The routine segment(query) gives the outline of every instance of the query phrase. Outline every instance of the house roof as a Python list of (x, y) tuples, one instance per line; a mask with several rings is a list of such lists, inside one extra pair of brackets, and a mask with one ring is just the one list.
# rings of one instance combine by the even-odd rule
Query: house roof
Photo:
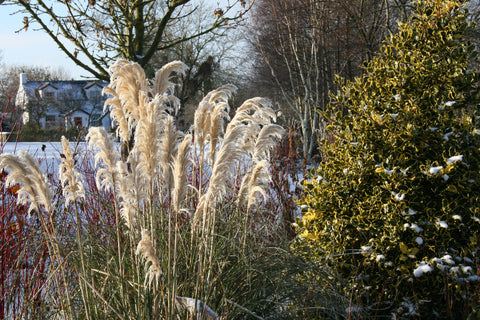
[(28, 81), (20, 85), (23, 87), (23, 93), (27, 96), (27, 100), (35, 99), (39, 97), (39, 91), (43, 90), (48, 87), (54, 88), (57, 92), (58, 95), (64, 93), (69, 97), (76, 100), (83, 100), (87, 99), (85, 90), (87, 90), (95, 86), (102, 88), (108, 85), (108, 83), (103, 81), (81, 80), (72, 80), (68, 81)]
[(47, 87), (50, 86), (54, 88), (54, 89), (58, 89), (57, 87), (53, 85), (49, 82), (46, 82), (42, 84), (38, 87), (38, 90), (42, 90)]
[(101, 82), (97, 81), (91, 81), (87, 83), (83, 88), (84, 89), (88, 89), (93, 86), (98, 86), (102, 88), (107, 85), (106, 84), (106, 83)]

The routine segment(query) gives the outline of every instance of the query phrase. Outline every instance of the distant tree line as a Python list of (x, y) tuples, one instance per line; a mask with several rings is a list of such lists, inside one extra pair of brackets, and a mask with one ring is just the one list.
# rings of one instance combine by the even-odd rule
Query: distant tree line
[[(26, 31), (34, 25), (43, 29), (69, 58), (98, 79), (109, 79), (108, 68), (119, 57), (140, 63), (150, 79), (159, 67), (172, 60), (181, 60), (190, 67), (180, 84), (177, 94), (184, 106), (178, 115), (183, 130), (191, 124), (193, 111), (200, 97), (221, 84), (233, 83), (241, 88), (240, 94), (258, 95), (272, 98), (284, 115), (284, 119), (299, 131), (302, 157), (308, 162), (317, 150), (317, 139), (326, 138), (325, 122), (322, 112), (343, 110), (328, 110), (331, 93), (335, 94), (346, 81), (362, 75), (364, 63), (374, 57), (387, 36), (398, 29), (398, 23), (407, 21), (413, 7), (414, 0), (277, 0), (225, 1), (218, 7), (211, 7), (203, 0), (135, 1), (120, 2), (114, 1), (62, 1), (50, 6), (43, 1), (5, 0), (2, 5), (12, 5), (19, 8), (19, 29)], [(472, 19), (480, 19), (480, 2), (475, 0), (468, 3)], [(478, 46), (480, 33), (478, 27), (467, 35)], [(238, 25), (243, 25), (243, 38), (247, 44), (239, 38)], [(66, 42), (73, 44), (73, 49), (67, 49)]]
[[(323, 0), (280, 0), (276, 1), (264, 0), (257, 0), (254, 7), (248, 37), (252, 54), (255, 58), (254, 78), (251, 82), (255, 88), (263, 88), (262, 94), (273, 97), (281, 107), (287, 119), (293, 119), (293, 123), (297, 126), (301, 137), (303, 157), (308, 160), (316, 151), (318, 138), (326, 138), (325, 128), (326, 123), (322, 114), (329, 108), (330, 94), (335, 94), (346, 81), (362, 75), (364, 71), (364, 64), (375, 56), (387, 37), (398, 30), (398, 23), (408, 21), (415, 1), (409, 0), (349, 0), (345, 1)], [(471, 19), (476, 22), (480, 16), (480, 3), (475, 0), (467, 4), (472, 14)], [(467, 35), (473, 43), (479, 44), (480, 35), (478, 26)], [(346, 110), (327, 110), (333, 112)]]

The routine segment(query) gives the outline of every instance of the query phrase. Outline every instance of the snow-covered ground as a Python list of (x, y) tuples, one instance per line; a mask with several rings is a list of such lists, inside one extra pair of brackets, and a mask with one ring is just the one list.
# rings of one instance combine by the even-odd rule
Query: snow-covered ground
[[(62, 147), (60, 142), (8, 142), (3, 145), (3, 153), (18, 153), (18, 151), (24, 151), (29, 153), (37, 157), (49, 158), (60, 157), (60, 153), (62, 152)], [(71, 143), (72, 148), (75, 144)]]
[[(11, 153), (18, 154), (19, 151), (27, 152), (36, 158), (39, 162), (42, 169), (45, 173), (57, 173), (59, 165), (61, 161), (61, 155), (63, 152), (61, 142), (8, 142), (0, 145), (0, 150), (2, 154)], [(71, 149), (76, 151), (76, 153), (81, 154), (85, 152), (87, 145), (85, 142), (74, 143), (70, 142)]]

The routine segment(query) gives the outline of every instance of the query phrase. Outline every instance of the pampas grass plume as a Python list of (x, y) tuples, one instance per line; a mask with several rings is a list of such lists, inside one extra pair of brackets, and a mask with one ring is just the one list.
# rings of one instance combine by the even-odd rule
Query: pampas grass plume
[[(138, 202), (135, 196), (135, 191), (138, 190), (135, 185), (134, 174), (136, 170), (132, 168), (132, 173), (128, 172), (127, 165), (121, 161), (117, 161), (117, 171), (119, 175), (119, 194), (121, 201), (120, 215), (124, 220), (127, 226), (131, 231), (135, 219)], [(129, 158), (130, 159), (134, 153), (130, 153)]]
[(198, 145), (200, 152), (203, 152), (209, 132), (209, 128), (211, 124), (210, 121), (212, 107), (208, 101), (209, 100), (206, 95), (199, 104), (199, 106), (196, 111), (194, 115), (194, 122), (193, 129), (195, 137), (195, 143)]
[(217, 159), (212, 169), (212, 174), (210, 178), (208, 194), (210, 194), (209, 199), (212, 197), (221, 199), (226, 192), (227, 180), (231, 172), (231, 167), (240, 161), (241, 161), (245, 153), (242, 147), (245, 141), (248, 130), (247, 126), (240, 124), (231, 128), (226, 133), (222, 145), (219, 150), (217, 155)]
[(103, 88), (102, 93), (106, 95), (110, 95), (111, 97), (107, 99), (104, 104), (104, 111), (110, 111), (110, 116), (113, 124), (114, 122), (117, 126), (116, 131), (117, 136), (124, 142), (128, 142), (130, 137), (130, 131), (128, 117), (123, 108), (119, 97), (115, 90), (108, 86)]
[(150, 288), (153, 283), (155, 289), (161, 278), (162, 272), (160, 266), (159, 261), (154, 251), (153, 244), (147, 230), (142, 230), (142, 238), (137, 247), (135, 255), (141, 255), (144, 260), (146, 260), (146, 267), (150, 263), (146, 274), (145, 283), (147, 283)]
[(115, 189), (115, 184), (118, 180), (116, 167), (116, 163), (119, 158), (119, 154), (115, 147), (113, 139), (106, 131), (103, 127), (91, 127), (88, 133), (86, 139), (90, 145), (96, 146), (99, 150), (95, 156), (95, 165), (97, 166), (101, 160), (105, 165), (105, 167), (99, 169), (96, 176), (96, 181), (98, 189)]
[(269, 159), (271, 149), (273, 148), (282, 137), (285, 131), (281, 126), (274, 124), (269, 124), (263, 126), (258, 135), (255, 142), (253, 153), (253, 159), (258, 160)]
[(84, 187), (81, 176), (75, 169), (74, 166), (75, 163), (72, 151), (68, 143), (68, 140), (62, 135), (61, 141), (63, 149), (63, 153), (65, 157), (62, 159), (62, 163), (59, 166), (59, 175), (61, 183), (63, 190), (63, 194), (65, 198), (65, 205), (68, 206), (72, 202), (74, 202), (82, 198), (85, 198), (85, 192)]
[(175, 156), (177, 152), (179, 142), (183, 137), (183, 133), (177, 130), (175, 126), (174, 120), (172, 116), (167, 116), (164, 126), (163, 133), (161, 138), (160, 147), (160, 159), (159, 163), (162, 169), (164, 185), (167, 190), (172, 190), (174, 182), (173, 183), (174, 177), (172, 171), (172, 164)]
[(37, 161), (31, 157), (27, 152), (19, 151), (20, 156), (16, 156), (12, 154), (6, 154), (0, 155), (0, 168), (4, 170), (6, 169), (10, 171), (6, 179), (6, 186), (11, 186), (17, 184), (22, 185), (18, 191), (18, 198), (17, 202), (20, 204), (26, 204), (30, 203), (28, 213), (34, 210), (40, 210), (40, 205), (44, 206), (46, 211), (51, 212), (52, 207), (51, 200), (51, 191), (45, 175), (41, 171)]
[(253, 168), (249, 183), (248, 184), (247, 210), (249, 210), (252, 205), (257, 202), (258, 197), (255, 197), (256, 193), (260, 193), (265, 200), (267, 198), (266, 189), (268, 189), (269, 182), (271, 181), (271, 177), (269, 171), (269, 162), (266, 160), (261, 160), (255, 164), (255, 167)]
[(177, 156), (175, 158), (173, 162), (173, 166), (174, 188), (172, 194), (172, 203), (173, 209), (175, 213), (179, 213), (181, 209), (180, 208), (181, 202), (184, 198), (186, 194), (187, 186), (186, 182), (187, 178), (187, 169), (188, 165), (191, 161), (189, 157), (190, 153), (192, 139), (192, 135), (188, 134), (184, 138), (178, 150)]
[(163, 66), (163, 67), (155, 73), (154, 93), (161, 95), (166, 93), (169, 94), (173, 94), (175, 85), (174, 83), (170, 81), (170, 75), (175, 72), (184, 76), (186, 71), (189, 68), (183, 62), (179, 61), (173, 61)]
[(114, 97), (106, 100), (105, 105), (110, 104), (110, 108), (113, 120), (118, 121), (119, 127), (117, 131), (123, 141), (129, 141), (131, 133), (137, 122), (145, 112), (145, 106), (148, 102), (148, 91), (147, 82), (144, 71), (137, 63), (120, 59), (111, 66), (109, 70), (112, 72), (110, 83), (104, 92)]
[(239, 190), (237, 204), (247, 203), (247, 212), (253, 204), (257, 202), (256, 194), (259, 193), (266, 199), (267, 195), (265, 190), (268, 188), (268, 185), (271, 180), (271, 176), (269, 172), (269, 162), (266, 160), (262, 160), (257, 162), (253, 168), (247, 172), (242, 180), (242, 182)]

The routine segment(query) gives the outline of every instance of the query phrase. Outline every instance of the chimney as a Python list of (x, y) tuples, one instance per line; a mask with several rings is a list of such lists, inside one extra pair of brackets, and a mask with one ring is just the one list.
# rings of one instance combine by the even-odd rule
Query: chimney
[(20, 84), (24, 85), (25, 84), (27, 83), (27, 74), (25, 73), (21, 73), (20, 76)]

